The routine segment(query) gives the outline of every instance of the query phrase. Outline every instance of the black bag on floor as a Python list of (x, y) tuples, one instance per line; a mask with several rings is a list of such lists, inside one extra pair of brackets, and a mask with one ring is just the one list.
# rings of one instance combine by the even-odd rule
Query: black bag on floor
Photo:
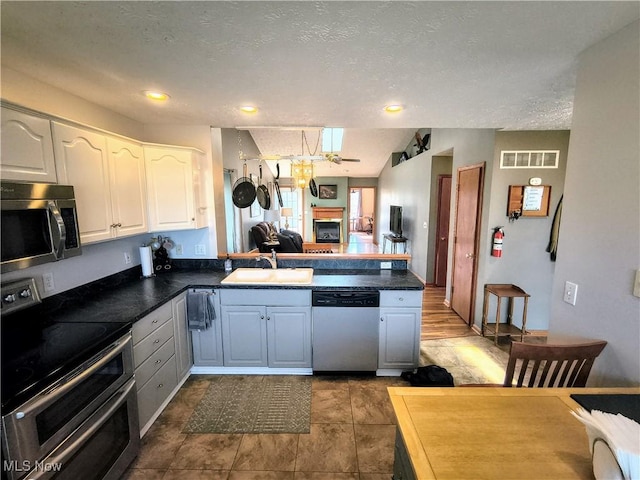
[(436, 365), (428, 365), (430, 366), (419, 367), (414, 371), (408, 371), (402, 372), (401, 377), (413, 386), (430, 387), (453, 387), (454, 383), (452, 375), (444, 368)]

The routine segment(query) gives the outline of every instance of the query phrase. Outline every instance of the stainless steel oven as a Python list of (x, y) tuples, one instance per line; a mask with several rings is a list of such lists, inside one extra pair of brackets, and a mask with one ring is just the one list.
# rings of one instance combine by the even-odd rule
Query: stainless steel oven
[(76, 478), (89, 479), (118, 478), (136, 454), (139, 447), (139, 432), (135, 386), (133, 376), (133, 356), (131, 335), (128, 333), (99, 352), (90, 359), (7, 414), (3, 411), (2, 426), (3, 470), (10, 480), (20, 479), (29, 472), (29, 478)]
[(3, 273), (75, 256), (81, 254), (80, 238), (73, 187), (63, 185), (3, 182), (0, 185), (2, 233), (1, 238), (1, 269)]

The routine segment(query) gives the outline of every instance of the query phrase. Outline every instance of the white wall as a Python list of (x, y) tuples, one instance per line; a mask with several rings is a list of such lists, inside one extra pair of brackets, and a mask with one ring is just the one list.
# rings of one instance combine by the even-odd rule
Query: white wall
[[(493, 227), (504, 226), (503, 257), (497, 258), (489, 255), (490, 245), (482, 254), (486, 257), (484, 283), (501, 283), (518, 285), (531, 295), (528, 305), (527, 329), (542, 331), (548, 330), (550, 314), (551, 295), (555, 266), (546, 250), (549, 240), (551, 227), (556, 207), (564, 189), (565, 173), (569, 141), (569, 131), (514, 131), (496, 132), (496, 140), (493, 173), (491, 183), (491, 206), (484, 211), (488, 218), (489, 230), (482, 233), (491, 240)], [(507, 213), (508, 191), (510, 185), (527, 185), (531, 177), (538, 177), (542, 179), (542, 184), (551, 186), (549, 215), (545, 217), (521, 217), (512, 223), (508, 221)], [(499, 169), (501, 150), (559, 150), (559, 169)], [(522, 301), (517, 301), (514, 317), (519, 322), (521, 318)], [(475, 322), (480, 328), (481, 322), (481, 313), (477, 308)]]
[(136, 139), (141, 139), (144, 131), (142, 124), (105, 108), (87, 101), (77, 96), (36, 80), (22, 73), (7, 68), (2, 66), (2, 99), (40, 112)]
[[(591, 385), (640, 385), (640, 299), (632, 295), (635, 269), (640, 268), (640, 75), (640, 22), (635, 22), (623, 30), (583, 52), (580, 56), (565, 187), (565, 192), (551, 310), (550, 333), (555, 334), (570, 334), (607, 340), (609, 344), (597, 360), (590, 379)], [(579, 284), (576, 306), (561, 301), (565, 280)]]
[[(3, 274), (2, 279), (3, 283), (31, 277), (35, 279), (40, 295), (44, 298), (72, 289), (101, 278), (135, 267), (139, 268), (140, 262), (139, 247), (150, 239), (150, 233), (96, 244), (82, 246), (82, 255), (63, 260)], [(44, 292), (42, 277), (43, 273), (53, 273), (55, 288), (52, 292)], [(126, 251), (131, 256), (132, 264), (125, 264), (124, 255)]]
[[(452, 192), (456, 187), (455, 173), (460, 166), (486, 162), (490, 164), (493, 157), (495, 132), (491, 129), (431, 129), (431, 149), (391, 168), (391, 158), (379, 176), (378, 202), (377, 207), (379, 219), (377, 241), (382, 242), (382, 234), (387, 233), (389, 226), (389, 205), (403, 205), (403, 235), (408, 238), (408, 246), (411, 257), (409, 269), (424, 280), (427, 270), (429, 229), (435, 229), (436, 225), (429, 225), (431, 197), (431, 176), (433, 156), (448, 155), (453, 151), (453, 173)], [(455, 210), (455, 195), (452, 195), (452, 203), (451, 212)], [(451, 269), (451, 258), (449, 258), (449, 277)], [(453, 229), (449, 236), (453, 239)], [(427, 228), (422, 227), (426, 222)]]

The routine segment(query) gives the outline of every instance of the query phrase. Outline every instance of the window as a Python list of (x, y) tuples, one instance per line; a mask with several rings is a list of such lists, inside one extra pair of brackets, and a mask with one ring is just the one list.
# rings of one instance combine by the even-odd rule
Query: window
[(537, 151), (501, 151), (500, 169), (517, 168), (558, 168), (559, 150), (541, 150)]

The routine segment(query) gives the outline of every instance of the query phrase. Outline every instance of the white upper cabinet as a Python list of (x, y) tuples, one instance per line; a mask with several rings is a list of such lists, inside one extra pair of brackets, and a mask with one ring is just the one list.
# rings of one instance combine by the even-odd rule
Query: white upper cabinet
[(207, 226), (206, 217), (206, 207), (202, 203), (200, 185), (200, 153), (194, 149), (159, 146), (144, 146), (146, 168), (149, 209), (149, 231), (163, 231), (201, 228)]
[(58, 123), (53, 121), (54, 147), (59, 182), (64, 184), (73, 185), (76, 200), (81, 240), (83, 244), (106, 240), (112, 238), (113, 223), (111, 213), (111, 204), (109, 186), (108, 155), (106, 137), (98, 133)]
[(3, 180), (13, 180), (46, 183), (56, 183), (57, 181), (51, 130), (49, 119), (31, 115), (4, 107), (1, 108), (1, 138), (0, 175)]
[(142, 147), (132, 142), (106, 136), (100, 133), (59, 123), (53, 122), (54, 149), (59, 180), (61, 183), (73, 185), (76, 199), (81, 240), (85, 244), (147, 232), (144, 160)]
[(117, 138), (108, 137), (107, 142), (109, 153), (110, 180), (111, 200), (114, 227), (113, 232), (118, 237), (141, 234), (148, 232), (146, 184), (144, 155), (142, 146), (132, 142)]

